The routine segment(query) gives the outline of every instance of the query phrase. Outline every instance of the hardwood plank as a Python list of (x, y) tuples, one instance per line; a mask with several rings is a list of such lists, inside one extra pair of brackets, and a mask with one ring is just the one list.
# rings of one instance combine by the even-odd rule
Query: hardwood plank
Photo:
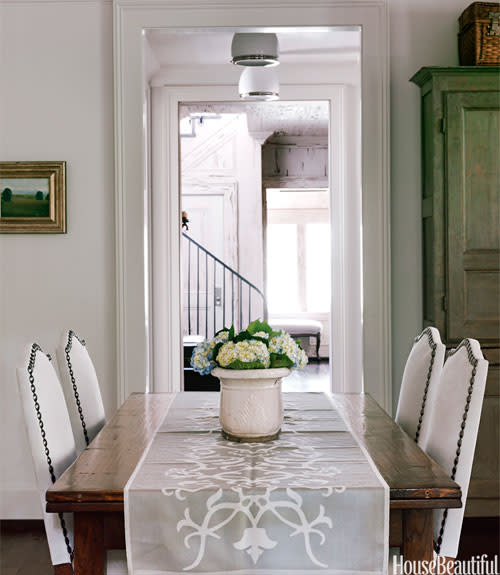
[[(333, 396), (336, 407), (343, 416), (360, 442), (368, 451), (381, 475), (390, 487), (391, 500), (413, 500), (412, 505), (417, 504), (418, 500), (453, 499), (459, 502), (461, 497), (460, 487), (445, 473), (443, 469), (423, 452), (418, 446), (382, 409), (368, 394), (336, 394)], [(445, 505), (452, 507), (459, 506), (448, 500)]]
[[(76, 505), (87, 501), (98, 502), (120, 502), (121, 506), (117, 510), (123, 509), (123, 489), (158, 426), (161, 422), (174, 396), (173, 394), (132, 394), (101, 431), (90, 445), (47, 491), (46, 499), (49, 504), (53, 502), (71, 502)], [(64, 507), (69, 511), (75, 511), (75, 508)], [(56, 509), (47, 507), (50, 512)]]

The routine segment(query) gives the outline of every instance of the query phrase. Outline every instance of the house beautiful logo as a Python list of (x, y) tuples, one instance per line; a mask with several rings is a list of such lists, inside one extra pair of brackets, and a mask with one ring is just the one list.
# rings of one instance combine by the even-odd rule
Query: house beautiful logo
[(497, 554), (494, 558), (490, 558), (485, 554), (473, 557), (469, 560), (465, 560), (447, 561), (445, 557), (438, 557), (430, 561), (414, 561), (406, 560), (401, 556), (394, 557), (393, 566), (393, 575), (496, 575), (500, 575), (499, 570), (499, 563)]

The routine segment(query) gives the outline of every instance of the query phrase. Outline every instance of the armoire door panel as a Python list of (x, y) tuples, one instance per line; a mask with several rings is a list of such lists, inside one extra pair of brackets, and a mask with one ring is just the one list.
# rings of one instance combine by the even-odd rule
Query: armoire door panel
[(464, 328), (468, 336), (480, 340), (482, 344), (497, 341), (498, 337), (500, 317), (499, 311), (500, 291), (500, 284), (498, 272), (492, 271), (465, 271), (465, 291)]
[(500, 120), (500, 104), (497, 92), (447, 92), (445, 101), (446, 127), (445, 142), (446, 162), (447, 248), (446, 252), (448, 304), (447, 313), (447, 339), (452, 342), (461, 340), (465, 335), (478, 338), (481, 342), (496, 343), (499, 339), (498, 329), (500, 298), (499, 274), (500, 270), (500, 225), (498, 208), (500, 192), (500, 160), (498, 156)]

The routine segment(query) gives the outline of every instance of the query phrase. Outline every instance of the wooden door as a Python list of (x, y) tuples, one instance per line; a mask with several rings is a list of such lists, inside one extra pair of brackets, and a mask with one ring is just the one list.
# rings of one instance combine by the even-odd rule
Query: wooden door
[(447, 274), (447, 342), (455, 343), (466, 337), (476, 338), (485, 346), (499, 345), (500, 302), (500, 175), (499, 141), (500, 119), (500, 101), (498, 92), (449, 92), (445, 100), (446, 165), (445, 180), (446, 184)]

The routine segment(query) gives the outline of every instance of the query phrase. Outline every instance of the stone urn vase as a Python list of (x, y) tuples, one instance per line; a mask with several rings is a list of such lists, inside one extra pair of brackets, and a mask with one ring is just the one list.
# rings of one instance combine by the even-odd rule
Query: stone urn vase
[(283, 409), (281, 387), (282, 378), (290, 374), (290, 369), (285, 368), (236, 370), (217, 368), (213, 369), (212, 374), (220, 380), (221, 387), (220, 400), (220, 422), (226, 439), (242, 442), (263, 442), (277, 438), (283, 421)]

